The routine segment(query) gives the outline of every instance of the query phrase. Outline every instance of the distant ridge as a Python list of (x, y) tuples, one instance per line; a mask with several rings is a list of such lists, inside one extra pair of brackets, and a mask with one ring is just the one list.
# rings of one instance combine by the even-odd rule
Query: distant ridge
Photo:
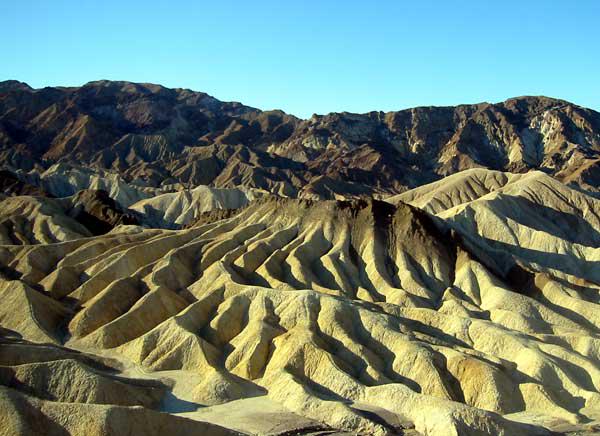
[(222, 102), (205, 93), (184, 89), (170, 89), (159, 85), (101, 80), (78, 87), (49, 87), (36, 90), (19, 81), (0, 82), (0, 165), (10, 169), (30, 170), (61, 162), (114, 171), (123, 177), (153, 187), (176, 183), (191, 187), (202, 185), (221, 188), (241, 186), (261, 189), (287, 196), (318, 199), (396, 194), (468, 168), (484, 168), (521, 173), (540, 169), (564, 182), (591, 191), (597, 191), (600, 185), (600, 113), (565, 101), (546, 97), (516, 97), (497, 104), (484, 103), (446, 107), (421, 107), (394, 112), (372, 112), (364, 114), (333, 113), (302, 120), (278, 110), (263, 111), (235, 102)]

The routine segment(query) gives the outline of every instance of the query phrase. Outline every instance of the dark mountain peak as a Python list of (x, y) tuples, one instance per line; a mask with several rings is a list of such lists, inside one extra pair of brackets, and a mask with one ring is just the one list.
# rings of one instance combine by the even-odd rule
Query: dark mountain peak
[(8, 92), (16, 90), (25, 91), (34, 91), (27, 83), (14, 80), (7, 80), (5, 81), (0, 81), (0, 93)]
[(134, 89), (138, 90), (144, 88), (150, 89), (151, 88), (164, 89), (168, 89), (158, 84), (147, 83), (141, 82), (135, 82), (119, 80), (114, 80), (100, 79), (98, 80), (90, 81), (84, 84), (83, 87), (98, 87), (121, 88), (125, 88)]
[(494, 105), (497, 106), (502, 106), (512, 111), (531, 114), (536, 114), (545, 111), (559, 109), (568, 106), (576, 106), (568, 101), (544, 96), (521, 96), (508, 99), (501, 103)]

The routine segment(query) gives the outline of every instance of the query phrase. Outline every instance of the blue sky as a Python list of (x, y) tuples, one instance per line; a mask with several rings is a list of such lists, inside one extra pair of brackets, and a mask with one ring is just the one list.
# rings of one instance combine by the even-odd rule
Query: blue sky
[(302, 117), (334, 111), (366, 112), (372, 110), (395, 110), (416, 106), (501, 101), (517, 95), (548, 95), (600, 110), (600, 0), (410, 1), (227, 1), (130, 1), (2, 0), (0, 4), (0, 44), (1, 56), (0, 79), (20, 79), (35, 87), (58, 85), (80, 85), (92, 80), (107, 79), (149, 82), (204, 91), (222, 100), (234, 100), (263, 109), (281, 109)]

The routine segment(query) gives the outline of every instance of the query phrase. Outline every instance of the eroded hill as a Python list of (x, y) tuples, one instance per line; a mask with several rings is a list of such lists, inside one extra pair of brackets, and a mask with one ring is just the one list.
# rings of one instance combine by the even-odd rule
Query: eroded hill
[[(157, 425), (169, 432), (272, 434), (344, 432), (367, 434), (506, 435), (592, 432), (600, 417), (599, 311), (600, 201), (539, 172), (520, 175), (473, 169), (388, 200), (317, 201), (269, 196), (253, 200), (240, 209), (200, 213), (180, 231), (117, 225), (110, 233), (34, 244), (0, 246), (2, 273), (0, 320), (4, 337), (0, 350), (3, 423), (19, 434), (32, 434), (59, 427), (71, 432), (147, 431)], [(66, 416), (92, 416), (82, 424)]]

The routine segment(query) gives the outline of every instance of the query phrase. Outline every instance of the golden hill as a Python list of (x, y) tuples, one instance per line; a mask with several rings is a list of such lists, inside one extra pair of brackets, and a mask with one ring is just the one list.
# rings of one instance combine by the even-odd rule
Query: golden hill
[[(264, 197), (228, 213), (206, 212), (181, 231), (121, 226), (106, 234), (19, 245), (0, 245), (1, 285), (0, 424), (18, 434), (111, 434), (160, 430), (180, 434), (277, 434), (345, 432), (367, 434), (480, 435), (522, 435), (591, 430), (600, 417), (600, 220), (600, 201), (538, 172), (520, 175), (471, 169), (388, 200), (318, 201)], [(48, 232), (65, 231), (56, 217)]]

